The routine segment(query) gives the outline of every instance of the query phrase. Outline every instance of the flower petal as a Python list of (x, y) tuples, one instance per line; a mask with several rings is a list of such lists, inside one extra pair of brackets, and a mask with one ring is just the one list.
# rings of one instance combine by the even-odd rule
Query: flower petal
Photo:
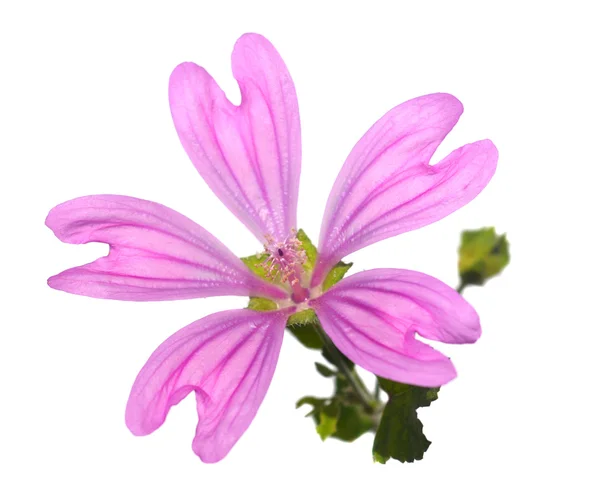
[(215, 462), (221, 460), (230, 450), (251, 423), (265, 395), (273, 375), (281, 346), (287, 318), (292, 310), (261, 312), (244, 309), (227, 311), (211, 315), (195, 322), (177, 332), (158, 347), (141, 370), (134, 383), (126, 409), (126, 424), (134, 435), (148, 435), (162, 425), (171, 406), (177, 404), (193, 390), (196, 394), (199, 421), (193, 443), (194, 452), (205, 462)]
[(314, 274), (312, 286), (319, 284), (330, 268), (345, 256), (377, 241), (430, 224), (448, 215), (474, 199), (490, 180), (496, 167), (498, 153), (492, 142), (485, 140), (463, 146), (435, 165), (428, 165), (433, 153), (458, 120), (462, 112), (462, 104), (449, 94), (433, 94), (414, 99), (397, 106), (381, 118), (361, 139), (352, 150), (335, 182), (329, 197), (321, 228), (318, 264)]
[(224, 295), (257, 296), (280, 298), (287, 296), (283, 291), (253, 275), (237, 257), (207, 231), (181, 214), (160, 204), (130, 197), (111, 195), (99, 195), (78, 198), (59, 205), (50, 211), (45, 223), (63, 242), (78, 244), (93, 242), (103, 242), (110, 245), (109, 255), (86, 265), (69, 269), (49, 279), (48, 283), (53, 288), (77, 294), (100, 298), (141, 301), (182, 299)]
[(296, 213), (301, 162), (300, 126), (297, 99), (293, 82), (283, 61), (275, 49), (263, 36), (247, 33), (237, 41), (232, 56), (232, 69), (241, 91), (242, 102), (238, 107), (231, 104), (213, 78), (201, 67), (192, 63), (183, 63), (176, 68), (170, 77), (169, 94), (172, 115), (180, 140), (199, 173), (217, 196), (250, 230), (261, 242), (268, 233), (281, 242), (296, 225)]
[(450, 343), (473, 343), (481, 334), (478, 314), (455, 290), (433, 277), (414, 271), (395, 269), (376, 269), (359, 273), (342, 280), (319, 298), (311, 301), (323, 328), (340, 350), (356, 364), (380, 376), (404, 383), (421, 386), (436, 387), (448, 382), (456, 376), (455, 368), (447, 357), (425, 344), (415, 339), (415, 332), (428, 339)]

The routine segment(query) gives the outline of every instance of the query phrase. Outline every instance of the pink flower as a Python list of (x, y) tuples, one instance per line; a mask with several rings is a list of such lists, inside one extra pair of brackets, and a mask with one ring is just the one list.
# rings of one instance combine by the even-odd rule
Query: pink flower
[(295, 235), (301, 152), (299, 113), (293, 82), (280, 56), (266, 38), (248, 33), (236, 42), (231, 64), (242, 93), (242, 104), (234, 107), (207, 71), (192, 63), (181, 63), (171, 75), (169, 93), (172, 116), (183, 147), (210, 188), (264, 245), (269, 257), (264, 263), (275, 284), (255, 276), (232, 252), (195, 222), (160, 204), (123, 196), (101, 195), (74, 199), (51, 209), (46, 222), (61, 241), (72, 243), (103, 242), (110, 245), (110, 254), (86, 265), (64, 271), (48, 281), (53, 288), (91, 297), (137, 301), (170, 300), (225, 295), (256, 296), (272, 299), (279, 308), (265, 313), (244, 309), (217, 313), (194, 322), (167, 339), (151, 356), (135, 380), (126, 409), (126, 424), (135, 435), (147, 435), (162, 425), (170, 408), (194, 390), (199, 418), (192, 449), (204, 462), (216, 462), (224, 457), (248, 427), (264, 397), (273, 376), (288, 317), (296, 311), (314, 308), (325, 332), (348, 358), (373, 373), (400, 382), (424, 386), (440, 386), (457, 376), (450, 359), (415, 338), (415, 333), (428, 339), (450, 343), (471, 343), (478, 339), (481, 329), (476, 312), (455, 290), (429, 275), (401, 269), (374, 269), (349, 276), (324, 293), (321, 285), (328, 271), (345, 256), (375, 242), (435, 222), (474, 199), (494, 175), (498, 151), (488, 139), (460, 147), (434, 166), (428, 164), (433, 153), (463, 113), (461, 103), (449, 94), (433, 94), (413, 99), (390, 110), (360, 139), (348, 157), (331, 191), (322, 223), (317, 262), (312, 275), (303, 267), (307, 257)]

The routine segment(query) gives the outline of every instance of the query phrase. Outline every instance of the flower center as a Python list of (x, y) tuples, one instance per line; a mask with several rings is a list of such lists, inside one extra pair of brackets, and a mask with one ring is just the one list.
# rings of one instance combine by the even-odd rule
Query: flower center
[(297, 237), (297, 230), (292, 230), (291, 234), (283, 241), (277, 241), (269, 234), (265, 235), (266, 242), (264, 245), (265, 252), (268, 256), (261, 263), (265, 270), (267, 278), (273, 281), (278, 280), (283, 283), (289, 283), (292, 288), (292, 300), (297, 303), (303, 302), (308, 297), (308, 290), (301, 286), (302, 276), (304, 272), (303, 265), (307, 260), (307, 256), (305, 251), (302, 246), (302, 242)]

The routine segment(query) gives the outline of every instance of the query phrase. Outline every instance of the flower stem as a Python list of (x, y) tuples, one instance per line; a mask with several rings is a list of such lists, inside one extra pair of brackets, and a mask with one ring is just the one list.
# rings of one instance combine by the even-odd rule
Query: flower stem
[(369, 412), (372, 412), (377, 403), (377, 402), (366, 389), (358, 375), (356, 375), (343, 358), (340, 352), (320, 326), (314, 325), (315, 330), (323, 342), (324, 348), (328, 353), (333, 361), (334, 364), (345, 377), (355, 393), (358, 399)]

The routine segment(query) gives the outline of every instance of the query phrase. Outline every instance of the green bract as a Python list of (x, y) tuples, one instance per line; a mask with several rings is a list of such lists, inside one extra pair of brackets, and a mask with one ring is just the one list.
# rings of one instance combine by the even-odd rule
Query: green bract
[(293, 314), (288, 318), (288, 325), (294, 326), (297, 325), (301, 325), (312, 324), (318, 321), (315, 311), (312, 309), (305, 309), (307, 310), (300, 311)]
[(270, 299), (257, 297), (251, 297), (249, 300), (248, 308), (252, 310), (259, 311), (269, 311), (277, 309), (277, 304)]
[[(378, 414), (375, 406), (368, 407), (358, 403), (355, 395), (345, 375), (321, 363), (314, 363), (317, 370), (323, 377), (334, 378), (335, 384), (334, 392), (330, 398), (319, 398), (311, 396), (307, 396), (299, 400), (295, 406), (299, 407), (307, 404), (314, 408), (306, 415), (313, 418), (317, 432), (323, 440), (330, 437), (349, 442), (353, 441), (365, 433), (376, 429)], [(357, 376), (352, 366), (351, 369), (352, 375)], [(353, 365), (347, 361), (348, 367)]]

